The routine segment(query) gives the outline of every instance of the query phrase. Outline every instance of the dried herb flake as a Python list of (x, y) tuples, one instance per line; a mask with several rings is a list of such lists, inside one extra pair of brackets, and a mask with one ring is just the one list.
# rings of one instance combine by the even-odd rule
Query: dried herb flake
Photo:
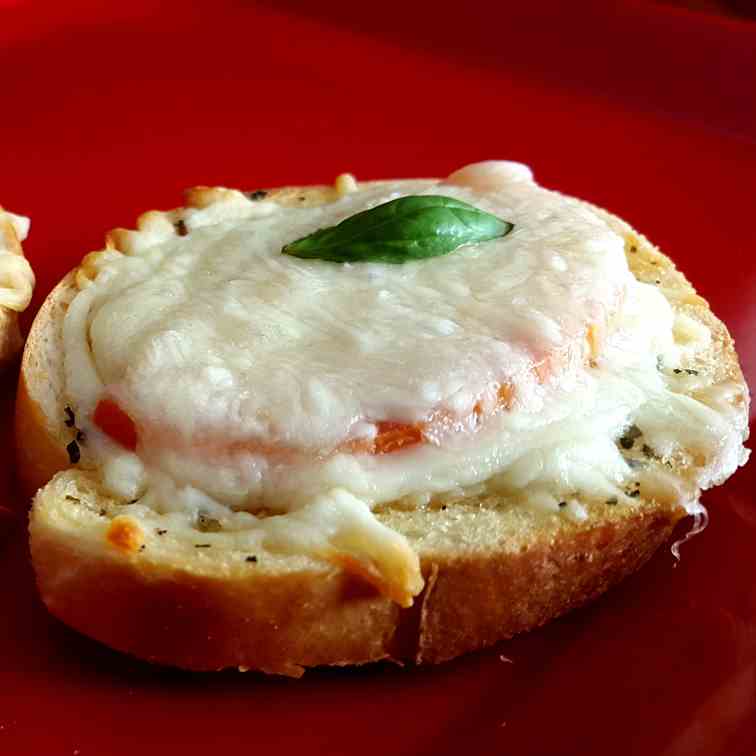
[(80, 461), (81, 455), (79, 447), (75, 439), (66, 446), (66, 450), (69, 456), (70, 462), (72, 464), (76, 464)]
[(201, 532), (218, 532), (222, 530), (221, 523), (216, 519), (203, 514), (199, 514), (197, 520), (196, 527)]

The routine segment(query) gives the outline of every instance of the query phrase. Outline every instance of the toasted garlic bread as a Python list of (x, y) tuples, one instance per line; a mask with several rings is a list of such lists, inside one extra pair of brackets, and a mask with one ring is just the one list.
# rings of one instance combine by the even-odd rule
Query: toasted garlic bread
[(29, 225), (28, 219), (5, 211), (0, 206), (0, 364), (6, 363), (18, 354), (22, 344), (22, 340), (18, 323), (18, 313), (22, 312), (29, 305), (35, 281), (31, 267), (24, 256), (21, 244), (27, 236)]
[[(622, 242), (627, 266), (635, 280), (656, 287), (671, 306), (676, 362), (653, 361), (678, 410), (678, 416), (659, 420), (667, 430), (623, 421), (610, 441), (620, 456), (625, 475), (578, 490), (555, 487), (554, 496), (545, 495), (538, 478), (521, 486), (522, 470), (440, 490), (415, 490), (393, 499), (371, 501), (376, 527), (359, 518), (350, 507), (339, 510), (324, 551), (297, 520), (293, 539), (280, 538), (274, 527), (295, 520), (307, 507), (281, 515), (271, 504), (256, 508), (254, 525), (238, 525), (238, 506), (209, 510), (156, 504), (139, 484), (128, 497), (112, 480), (113, 472), (90, 447), (104, 433), (127, 447), (122, 428), (93, 421), (98, 413), (72, 394), (64, 366), (66, 316), (72, 302), (118, 258), (144, 255), (169, 234), (179, 237), (195, 233), (197, 213), (210, 212), (203, 225), (223, 224), (256, 202), (290, 208), (316, 208), (338, 202), (345, 192), (380, 191), (381, 182), (358, 186), (342, 177), (334, 187), (292, 188), (248, 195), (223, 189), (190, 191), (186, 209), (141, 217), (138, 232), (111, 231), (107, 250), (89, 256), (52, 291), (37, 317), (26, 345), (19, 386), (16, 423), (20, 475), (30, 493), (38, 488), (31, 516), (31, 550), (41, 595), (51, 612), (73, 627), (113, 647), (151, 661), (199, 670), (233, 667), (297, 676), (310, 666), (359, 664), (379, 660), (439, 662), (535, 627), (594, 598), (647, 561), (687, 513), (698, 513), (700, 489), (722, 482), (747, 456), (741, 445), (747, 434), (748, 394), (729, 333), (670, 260), (618, 218), (576, 201), (570, 206), (601, 220)], [(601, 370), (602, 348), (589, 327), (575, 371)], [(549, 356), (531, 370), (534, 396), (550, 385), (543, 364), (553, 373), (569, 369)], [(711, 440), (681, 426), (707, 417), (719, 430)], [(404, 442), (374, 462), (362, 448), (366, 464), (377, 465), (413, 452)], [(421, 580), (393, 568), (412, 563), (402, 549), (417, 557)], [(531, 410), (496, 406), (491, 410), (495, 418)], [(252, 539), (247, 531), (270, 526), (273, 536)], [(564, 445), (579, 455), (581, 442)]]

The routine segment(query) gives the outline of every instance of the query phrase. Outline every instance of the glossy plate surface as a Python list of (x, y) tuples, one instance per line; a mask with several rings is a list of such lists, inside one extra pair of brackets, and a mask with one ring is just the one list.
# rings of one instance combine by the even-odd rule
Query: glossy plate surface
[[(34, 219), (27, 250), (39, 276), (34, 310), (55, 282), (115, 226), (130, 226), (140, 211), (179, 205), (183, 187), (218, 183), (245, 188), (326, 182), (347, 169), (361, 178), (443, 175), (469, 161), (504, 157), (531, 163), (541, 183), (586, 198), (626, 218), (674, 257), (734, 333), (749, 381), (756, 384), (756, 226), (754, 203), (756, 167), (756, 25), (636, 3), (525, 3), (513, 10), (485, 0), (467, 11), (445, 12), (441, 3), (387, 1), (382, 3), (212, 2), (0, 2), (0, 203)], [(725, 487), (704, 496), (712, 521), (705, 533), (684, 546), (679, 567), (666, 549), (633, 578), (596, 603), (536, 632), (434, 669), (404, 669), (380, 665), (354, 670), (315, 670), (298, 682), (232, 673), (200, 675), (160, 669), (126, 658), (73, 633), (47, 615), (34, 591), (22, 527), (26, 503), (13, 492), (11, 418), (14, 376), (2, 380), (2, 504), (16, 511), (16, 525), (0, 547), (0, 753), (96, 756), (224, 753), (431, 754), (752, 754), (756, 730), (756, 463), (740, 471)]]

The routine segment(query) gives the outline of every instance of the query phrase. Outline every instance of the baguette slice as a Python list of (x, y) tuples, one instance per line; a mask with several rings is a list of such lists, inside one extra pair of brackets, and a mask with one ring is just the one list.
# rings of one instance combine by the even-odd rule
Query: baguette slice
[(24, 256), (21, 244), (27, 236), (29, 225), (28, 219), (5, 211), (0, 205), (0, 365), (6, 364), (18, 354), (23, 343), (18, 322), (18, 314), (28, 307), (32, 295), (35, 279), (31, 267)]
[[(587, 495), (580, 501), (588, 516), (581, 519), (539, 512), (501, 496), (466, 491), (439, 504), (408, 506), (404, 501), (378, 507), (377, 518), (404, 535), (420, 557), (426, 587), (410, 608), (403, 609), (349, 573), (327, 563), (304, 556), (285, 556), (260, 550), (252, 554), (237, 551), (227, 534), (163, 528), (159, 515), (147, 511), (138, 516), (120, 514), (123, 503), (105, 494), (96, 469), (87, 469), (86, 458), (72, 467), (66, 448), (76, 436), (76, 427), (66, 423), (61, 356), (61, 322), (76, 289), (78, 270), (65, 277), (46, 300), (35, 321), (24, 354), (19, 385), (16, 424), (20, 475), (29, 493), (44, 485), (35, 497), (30, 524), (32, 558), (42, 598), (52, 613), (78, 630), (114, 648), (153, 662), (197, 670), (237, 667), (298, 677), (311, 666), (360, 664), (384, 659), (421, 663), (440, 662), (538, 626), (594, 598), (642, 566), (667, 539), (699, 494), (702, 461), (693, 453), (666, 460), (643, 460), (676, 481), (677, 496), (638, 497), (630, 507)], [(603, 214), (624, 239), (630, 268), (638, 280), (658, 282), (676, 311), (707, 327), (712, 335), (706, 347), (690, 354), (688, 368), (704, 375), (707, 387), (726, 385), (731, 421), (740, 437), (747, 436), (748, 393), (729, 333), (670, 261), (620, 219)], [(284, 204), (320, 204), (337, 196), (328, 186), (277, 190), (269, 196)], [(189, 192), (188, 206), (199, 206), (207, 192)]]

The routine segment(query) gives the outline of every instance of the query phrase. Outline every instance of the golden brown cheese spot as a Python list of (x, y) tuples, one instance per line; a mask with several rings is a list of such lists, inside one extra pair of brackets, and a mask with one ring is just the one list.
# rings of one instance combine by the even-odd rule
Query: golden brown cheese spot
[(133, 519), (125, 516), (119, 516), (114, 519), (108, 529), (106, 536), (108, 542), (118, 550), (128, 553), (138, 552), (144, 544), (145, 539), (144, 532)]

